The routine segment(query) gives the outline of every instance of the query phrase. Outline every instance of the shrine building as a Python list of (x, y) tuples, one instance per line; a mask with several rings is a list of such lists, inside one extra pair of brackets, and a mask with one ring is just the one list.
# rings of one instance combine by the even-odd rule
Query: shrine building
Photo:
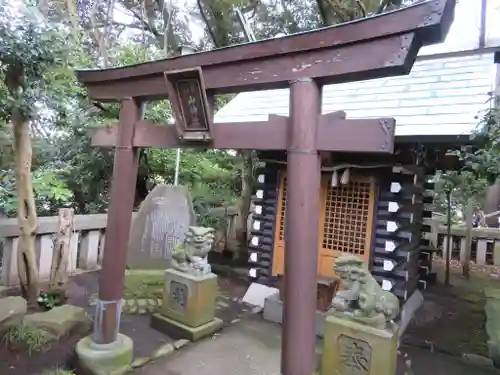
[[(430, 54), (428, 50), (440, 46), (424, 47), (409, 75), (342, 84), (324, 86), (322, 93), (322, 114), (343, 110), (347, 119), (395, 117), (396, 122), (394, 154), (321, 153), (322, 168), (318, 240), (319, 248), (308, 250), (318, 252), (318, 279), (334, 278), (333, 267), (336, 258), (343, 253), (355, 254), (366, 260), (372, 273), (385, 290), (393, 292), (403, 305), (418, 288), (423, 289), (432, 278), (432, 249), (424, 234), (431, 230), (424, 220), (432, 216), (429, 206), (433, 200), (433, 187), (432, 178), (436, 170), (457, 168), (456, 159), (445, 155), (448, 150), (457, 149), (471, 143), (470, 135), (478, 123), (477, 116), (488, 107), (488, 96), (495, 86), (497, 67), (494, 61), (495, 51), (490, 49)], [(249, 273), (250, 281), (278, 287), (278, 279), (284, 274), (287, 188), (286, 151), (259, 151), (259, 166), (249, 246), (252, 267)], [(289, 115), (289, 89), (240, 93), (215, 115), (215, 122), (233, 123), (266, 120), (269, 115)], [(362, 141), (365, 134), (357, 133), (354, 124), (351, 136)]]

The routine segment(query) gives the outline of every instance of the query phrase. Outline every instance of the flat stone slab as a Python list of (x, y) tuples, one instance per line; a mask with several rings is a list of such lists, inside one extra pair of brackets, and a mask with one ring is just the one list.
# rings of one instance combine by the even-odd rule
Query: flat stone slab
[(80, 307), (69, 305), (64, 305), (62, 306), (55, 307), (49, 311), (26, 315), (23, 320), (23, 324), (34, 326), (44, 329), (52, 333), (58, 337), (63, 336), (75, 328), (81, 326), (88, 325), (90, 328), (91, 321), (85, 310)]
[(27, 304), (26, 300), (21, 297), (12, 296), (10, 297), (0, 298), (0, 332), (8, 328), (11, 324), (15, 324), (21, 322), (22, 318), (27, 311)]
[(197, 327), (191, 327), (157, 313), (152, 315), (151, 320), (151, 327), (175, 339), (186, 339), (192, 341), (197, 341), (214, 333), (222, 328), (223, 321), (215, 317), (212, 321)]

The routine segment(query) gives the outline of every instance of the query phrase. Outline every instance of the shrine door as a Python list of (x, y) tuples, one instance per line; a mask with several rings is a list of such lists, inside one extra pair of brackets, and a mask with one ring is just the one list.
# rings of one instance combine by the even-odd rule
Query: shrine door
[[(372, 239), (372, 226), (374, 210), (374, 186), (373, 179), (368, 176), (351, 172), (350, 181), (345, 185), (339, 184), (335, 187), (331, 186), (331, 173), (322, 175), (320, 200), (319, 227), (318, 238), (319, 246), (316, 250), (318, 254), (318, 276), (327, 278), (334, 277), (333, 266), (337, 257), (343, 253), (350, 253), (358, 256), (369, 262)], [(286, 174), (283, 172), (280, 179), (274, 242), (272, 275), (284, 275), (284, 259), (286, 253), (285, 244), (285, 222), (287, 193), (286, 180)], [(342, 170), (339, 174), (339, 181), (341, 175)]]

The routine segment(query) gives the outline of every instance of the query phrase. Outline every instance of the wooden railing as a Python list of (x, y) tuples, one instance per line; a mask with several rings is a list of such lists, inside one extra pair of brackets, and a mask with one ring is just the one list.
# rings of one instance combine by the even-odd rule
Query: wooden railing
[[(93, 215), (74, 215), (73, 232), (71, 237), (69, 259), (67, 271), (70, 275), (85, 271), (99, 269), (103, 253), (107, 220), (107, 214), (97, 214)], [(0, 239), (3, 243), (0, 247), (0, 286), (11, 286), (18, 285), (17, 262), (17, 249), (20, 232), (17, 218), (0, 219)], [(58, 216), (39, 217), (35, 243), (40, 279), (42, 283), (48, 281), (50, 273), (55, 237), (59, 229)], [(209, 215), (225, 217), (227, 222), (226, 227), (230, 232), (234, 230), (238, 214), (235, 208), (231, 207), (227, 209), (221, 208), (215, 208), (209, 211)], [(226, 233), (230, 238), (234, 233)], [(138, 213), (133, 213), (134, 218)]]
[[(467, 253), (470, 249), (470, 260), (479, 265), (500, 265), (500, 228), (472, 228), (472, 241), (471, 248), (467, 250), (467, 245), (466, 234), (467, 230), (465, 226), (452, 226), (451, 231), (451, 259), (465, 259)], [(437, 250), (439, 254), (445, 257), (448, 247), (448, 238), (446, 225), (429, 220), (427, 224), (431, 224), (432, 232), (426, 235)]]

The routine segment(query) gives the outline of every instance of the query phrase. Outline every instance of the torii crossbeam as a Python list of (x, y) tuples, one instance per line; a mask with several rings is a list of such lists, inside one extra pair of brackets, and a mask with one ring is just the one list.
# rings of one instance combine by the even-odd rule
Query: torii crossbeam
[(106, 238), (99, 289), (99, 301), (106, 301), (106, 308), (97, 312), (102, 325), (96, 324), (93, 341), (104, 344), (115, 342), (119, 326), (119, 305), (122, 294), (138, 160), (138, 147), (182, 147), (184, 143), (173, 126), (156, 125), (142, 119), (141, 108), (144, 101), (166, 98), (171, 90), (166, 83), (165, 73), (183, 70), (197, 70), (201, 76), (206, 95), (210, 99), (214, 94), (290, 87), (290, 117), (270, 116), (267, 122), (211, 124), (211, 138), (199, 146), (208, 148), (287, 150), (288, 196), (285, 271), (285, 288), (282, 351), (282, 375), (311, 375), (315, 370), (315, 325), (317, 254), (309, 249), (317, 249), (318, 218), (321, 173), (319, 151), (335, 151), (373, 153), (393, 153), (395, 123), (393, 119), (373, 119), (349, 120), (342, 111), (321, 116), (321, 85), (409, 74), (421, 46), (440, 42), (444, 39), (453, 19), (455, 0), (432, 0), (379, 16), (277, 39), (273, 39), (115, 69), (77, 71), (78, 78), (87, 88), (89, 95), (93, 100), (121, 102), (119, 123), (110, 129), (99, 129), (93, 136), (92, 143), (97, 146), (116, 148)]

